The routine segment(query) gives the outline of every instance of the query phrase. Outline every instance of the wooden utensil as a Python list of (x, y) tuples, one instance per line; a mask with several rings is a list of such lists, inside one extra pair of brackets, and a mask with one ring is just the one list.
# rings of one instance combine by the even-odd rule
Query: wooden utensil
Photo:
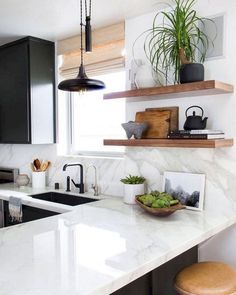
[(39, 159), (35, 159), (33, 162), (34, 166), (35, 166), (36, 170), (40, 170), (41, 162), (40, 163)]
[(170, 111), (170, 131), (175, 131), (179, 130), (179, 107), (162, 107), (160, 108), (146, 108), (145, 112), (146, 111)]
[(48, 168), (50, 164), (50, 162), (48, 161), (46, 161), (42, 163), (40, 169), (42, 171), (46, 171)]
[(152, 111), (137, 112), (136, 114), (135, 121), (138, 122), (147, 122), (149, 126), (147, 131), (143, 134), (142, 138), (150, 139), (161, 138), (167, 138), (170, 130), (170, 113), (172, 113), (168, 110), (166, 111), (158, 110), (154, 110)]
[(44, 163), (42, 160), (40, 167), (40, 171), (44, 171), (41, 169), (43, 169)]
[(36, 171), (35, 168), (34, 164), (32, 163), (30, 163), (31, 169), (34, 173)]

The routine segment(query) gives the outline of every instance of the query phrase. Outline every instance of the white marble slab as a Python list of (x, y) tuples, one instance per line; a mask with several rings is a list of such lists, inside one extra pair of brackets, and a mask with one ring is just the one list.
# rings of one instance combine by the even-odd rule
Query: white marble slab
[(78, 206), (71, 212), (7, 228), (0, 230), (0, 295), (107, 295), (111, 293), (194, 246), (200, 243), (236, 223), (236, 212), (218, 215), (207, 212), (197, 212), (182, 210), (166, 218), (159, 218), (148, 215), (135, 205), (125, 205), (118, 197)]

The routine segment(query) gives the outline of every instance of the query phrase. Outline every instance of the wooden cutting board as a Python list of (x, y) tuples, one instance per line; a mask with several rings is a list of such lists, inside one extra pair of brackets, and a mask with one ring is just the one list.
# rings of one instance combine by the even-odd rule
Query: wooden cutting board
[(161, 138), (167, 138), (168, 135), (170, 130), (170, 119), (171, 113), (172, 112), (168, 111), (153, 110), (153, 111), (136, 112), (135, 122), (146, 122), (150, 125), (149, 126), (147, 130), (143, 135), (142, 138), (150, 139)]
[(159, 108), (146, 108), (145, 111), (169, 111), (171, 112), (170, 117), (170, 131), (175, 131), (179, 130), (179, 107), (163, 107)]

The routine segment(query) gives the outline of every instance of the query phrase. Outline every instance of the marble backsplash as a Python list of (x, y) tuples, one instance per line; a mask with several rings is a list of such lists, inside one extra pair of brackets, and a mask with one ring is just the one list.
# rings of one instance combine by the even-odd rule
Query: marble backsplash
[(142, 174), (148, 181), (148, 189), (152, 190), (156, 189), (161, 190), (162, 186), (162, 176), (164, 171), (188, 172), (195, 173), (202, 173), (206, 175), (205, 196), (205, 210), (213, 211), (220, 213), (227, 214), (227, 212), (231, 212), (232, 208), (236, 201), (236, 148), (222, 149), (199, 149), (151, 148), (128, 148), (126, 153), (125, 162), (125, 171), (136, 174)]
[(83, 164), (85, 169), (85, 179), (86, 189), (88, 190), (94, 181), (94, 171), (92, 168), (88, 169), (91, 164), (97, 166), (99, 188), (101, 193), (116, 196), (123, 196), (123, 187), (120, 182), (120, 178), (127, 174), (135, 174), (144, 176), (147, 180), (147, 190), (152, 190), (156, 189), (161, 190), (162, 186), (162, 176), (164, 171), (173, 171), (197, 173), (202, 173), (206, 174), (205, 202), (205, 210), (227, 213), (231, 211), (232, 205), (236, 200), (236, 156), (236, 152), (235, 148), (225, 149), (191, 149), (157, 148), (127, 148), (124, 158), (100, 158), (69, 156), (65, 157), (57, 156), (57, 145), (0, 145), (0, 166), (20, 168), (20, 172), (31, 175), (30, 164), (34, 158), (45, 159), (51, 160), (52, 164), (48, 172), (48, 182), (49, 186), (53, 187), (55, 182), (59, 182), (61, 187), (65, 187), (66, 177), (68, 175), (75, 179), (79, 179), (79, 169), (74, 168), (68, 168), (66, 172), (62, 171), (63, 164), (79, 162)]
[[(88, 167), (93, 164), (97, 169), (98, 175), (98, 181), (100, 193), (117, 196), (123, 196), (123, 187), (119, 180), (124, 176), (124, 160), (120, 158), (99, 158), (71, 156), (57, 156), (57, 145), (15, 145), (5, 144), (0, 146), (0, 167), (8, 167), (19, 168), (21, 173), (25, 173), (31, 176), (30, 164), (35, 158), (39, 158), (41, 160), (48, 160), (52, 162), (47, 174), (47, 182), (49, 186), (53, 187), (56, 182), (60, 183), (60, 187), (66, 188), (66, 178), (68, 175), (75, 180), (79, 179), (79, 169), (75, 167), (69, 167), (64, 173), (62, 169), (65, 163), (81, 163), (84, 167), (84, 179), (87, 191), (94, 182), (94, 169)], [(73, 184), (70, 189), (74, 189)]]

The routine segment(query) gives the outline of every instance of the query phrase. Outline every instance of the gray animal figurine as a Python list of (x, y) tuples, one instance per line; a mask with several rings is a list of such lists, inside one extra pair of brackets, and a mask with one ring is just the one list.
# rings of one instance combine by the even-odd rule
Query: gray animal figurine
[(140, 139), (142, 138), (142, 134), (146, 131), (148, 127), (148, 123), (145, 122), (141, 123), (130, 121), (127, 123), (125, 123), (121, 124), (125, 131), (128, 139), (130, 139), (134, 134), (134, 138), (136, 139)]

